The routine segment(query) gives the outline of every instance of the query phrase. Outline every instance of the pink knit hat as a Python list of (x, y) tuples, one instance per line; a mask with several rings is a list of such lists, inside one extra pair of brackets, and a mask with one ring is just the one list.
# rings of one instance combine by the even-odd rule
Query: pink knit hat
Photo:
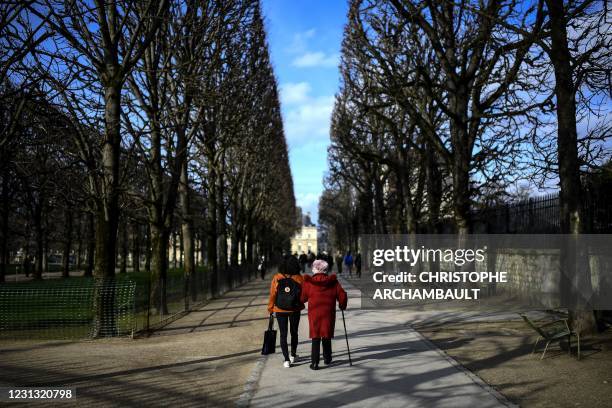
[(328, 269), (328, 264), (326, 261), (322, 260), (315, 260), (312, 265), (312, 268), (313, 274), (322, 273), (327, 273)]

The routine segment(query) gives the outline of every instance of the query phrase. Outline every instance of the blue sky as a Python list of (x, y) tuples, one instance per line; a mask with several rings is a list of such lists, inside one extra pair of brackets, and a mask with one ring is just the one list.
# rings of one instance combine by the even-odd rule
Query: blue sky
[(289, 147), (289, 154), (297, 203), (306, 212), (310, 211), (316, 223), (318, 199), (322, 191), (322, 179), (327, 167), (326, 149), (329, 144), (329, 124), (334, 97), (339, 85), (338, 66), (343, 27), (346, 19), (347, 5), (346, 0), (313, 0), (309, 1), (275, 0), (263, 0), (263, 7), (272, 61), (281, 91), (281, 101), (285, 133)]

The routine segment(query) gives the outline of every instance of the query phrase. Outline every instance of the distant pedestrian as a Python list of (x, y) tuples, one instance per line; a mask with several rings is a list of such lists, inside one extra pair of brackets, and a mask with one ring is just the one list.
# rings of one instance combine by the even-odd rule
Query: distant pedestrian
[(266, 265), (265, 256), (261, 256), (261, 258), (258, 267), (259, 273), (260, 271), (261, 279), (263, 280), (265, 279), (266, 267)]
[(32, 259), (28, 256), (25, 256), (24, 258), (23, 265), (24, 273), (26, 277), (29, 277), (30, 272), (32, 263), (31, 260)]
[(311, 269), (312, 267), (313, 262), (315, 261), (315, 257), (314, 253), (313, 253), (309, 250), (308, 249), (307, 259), (307, 263), (308, 269)]
[(337, 252), (336, 258), (336, 262), (338, 273), (338, 275), (342, 275), (342, 271), (343, 257), (342, 257), (340, 252)]
[(305, 275), (301, 296), (301, 303), (308, 303), (309, 336), (312, 340), (311, 361), (310, 368), (316, 371), (319, 367), (320, 355), (320, 347), (322, 342), (323, 348), (324, 365), (330, 365), (332, 361), (332, 344), (331, 340), (334, 336), (335, 323), (336, 319), (336, 303), (337, 301), (341, 310), (346, 310), (348, 298), (346, 293), (340, 284), (335, 275), (328, 275), (328, 263), (322, 260), (318, 260), (313, 263), (313, 276)]
[[(277, 320), (280, 332), (280, 344), (284, 360), (283, 366), (288, 369), (297, 359), (298, 333), (301, 312), (304, 308), (304, 305), (300, 298), (301, 297), (303, 278), (300, 274), (300, 265), (298, 261), (295, 257), (288, 257), (282, 264), (279, 273), (275, 274), (271, 282), (269, 299), (268, 304), (268, 312), (275, 315)], [(289, 352), (287, 340), (289, 330), (291, 337), (291, 348)]]
[(330, 273), (333, 273), (334, 259), (333, 255), (329, 254), (325, 251), (323, 253), (324, 256), (323, 260), (325, 260), (328, 264), (328, 269)]
[(352, 272), (354, 261), (351, 251), (348, 251), (345, 257), (344, 258), (344, 263), (349, 273), (349, 277), (352, 277)]
[(357, 253), (354, 260), (355, 264), (356, 272), (357, 277), (360, 278), (361, 276), (362, 261), (361, 254), (359, 253)]
[(301, 269), (301, 273), (304, 274), (305, 272), (305, 268), (308, 261), (308, 257), (307, 256), (303, 251), (301, 255), (300, 253), (299, 259), (298, 257), (300, 267)]

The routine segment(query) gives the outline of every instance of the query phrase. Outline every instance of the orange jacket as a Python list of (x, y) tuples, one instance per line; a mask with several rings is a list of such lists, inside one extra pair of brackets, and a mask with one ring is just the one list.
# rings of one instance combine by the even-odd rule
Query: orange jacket
[(275, 305), (275, 301), (277, 293), (278, 281), (287, 277), (291, 277), (295, 281), (301, 285), (303, 284), (304, 280), (303, 276), (299, 274), (293, 275), (285, 275), (278, 273), (273, 276), (271, 283), (269, 300), (267, 309), (269, 313), (278, 312), (283, 313), (289, 313), (294, 311), (303, 310), (305, 307), (302, 303), (299, 308), (294, 310), (286, 310), (279, 308)]

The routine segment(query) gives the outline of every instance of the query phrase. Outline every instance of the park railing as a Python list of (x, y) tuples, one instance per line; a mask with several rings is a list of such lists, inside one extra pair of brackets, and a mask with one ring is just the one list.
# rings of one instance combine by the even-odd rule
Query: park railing
[[(556, 234), (561, 233), (560, 215), (560, 206), (559, 193), (531, 198), (510, 203), (487, 207), (472, 212), (473, 233), (518, 234)], [(612, 191), (585, 188), (581, 199), (585, 232), (598, 234), (605, 233), (612, 233)]]

